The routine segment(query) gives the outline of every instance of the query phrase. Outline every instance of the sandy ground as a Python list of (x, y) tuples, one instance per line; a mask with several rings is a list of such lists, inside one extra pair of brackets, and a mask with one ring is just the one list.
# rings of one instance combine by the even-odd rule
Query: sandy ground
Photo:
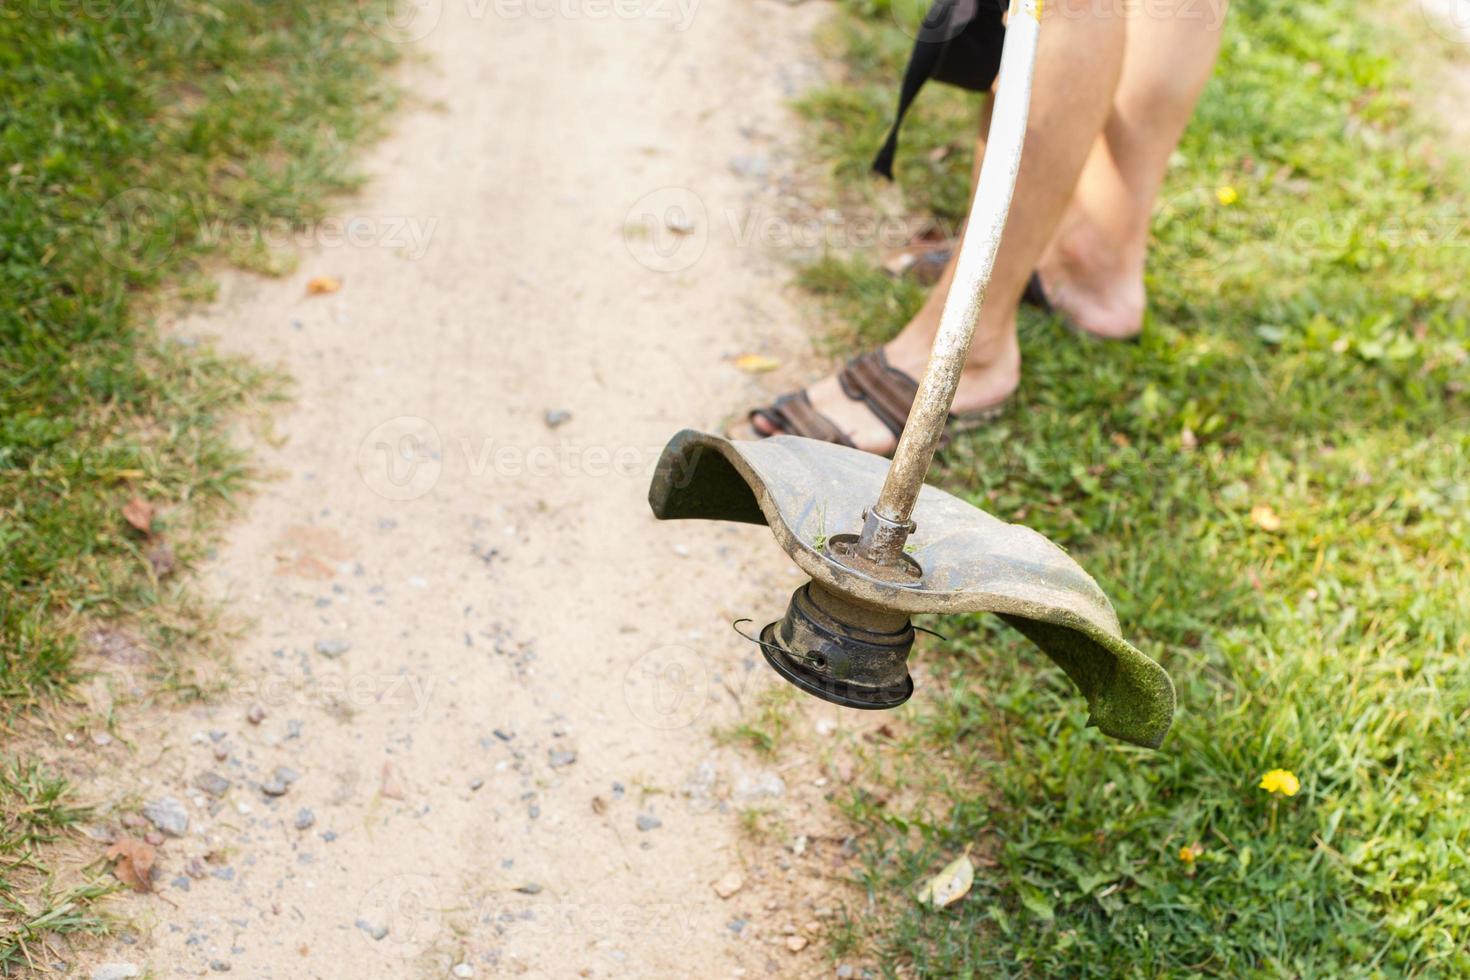
[[(790, 938), (819, 934), (821, 887), (781, 885), (792, 863), (756, 867), (739, 831), (742, 810), (793, 806), (794, 784), (823, 786), (823, 776), (772, 769), (713, 740), (773, 678), (729, 626), (736, 617), (775, 618), (800, 578), (762, 528), (656, 523), (644, 495), (660, 445), (684, 425), (712, 426), (774, 385), (809, 371), (807, 334), (781, 294), (788, 266), (740, 230), (777, 213), (794, 130), (784, 103), (818, 74), (809, 35), (826, 10), (758, 0), (701, 3), (639, 0), (582, 7), (445, 0), (424, 5), (410, 28), (428, 59), (404, 73), (419, 102), (367, 156), (371, 185), (320, 231), (296, 274), (279, 281), (227, 274), (217, 303), (171, 327), (282, 366), (297, 380), (296, 399), (257, 448), (269, 480), (203, 575), (230, 613), (250, 623), (234, 655), (238, 681), (217, 705), (132, 721), (143, 763), (134, 806), (174, 799), (189, 827), (160, 846), (157, 895), (128, 897), (113, 909), (132, 925), (79, 965), (98, 976), (231, 974), (246, 977), (832, 975), (820, 944)], [(783, 374), (753, 380), (732, 359), (755, 350), (781, 359)], [(800, 718), (829, 732), (844, 713), (815, 703)], [(722, 900), (711, 884), (734, 871), (746, 879), (739, 894)], [(339, 277), (340, 292), (309, 296), (309, 279)]]

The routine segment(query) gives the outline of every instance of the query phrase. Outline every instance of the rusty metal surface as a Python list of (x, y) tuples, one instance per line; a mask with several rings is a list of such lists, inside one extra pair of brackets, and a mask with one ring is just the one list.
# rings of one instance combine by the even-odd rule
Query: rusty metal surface
[(650, 505), (660, 519), (712, 519), (768, 525), (783, 549), (815, 582), (854, 601), (910, 614), (990, 611), (998, 614), (1031, 639), (1073, 679), (1088, 700), (1093, 722), (1105, 733), (1138, 744), (1157, 747), (1172, 721), (1175, 691), (1165, 671), (1123, 639), (1115, 612), (1097, 584), (1067, 554), (1036, 531), (1000, 520), (935, 487), (924, 485), (912, 514), (916, 526), (907, 551), (925, 571), (919, 586), (904, 586), (865, 576), (833, 561), (822, 549), (829, 536), (857, 531), (883, 483), (889, 461), (853, 449), (788, 435), (736, 444), (717, 436), (685, 429), (664, 450), (650, 489)]

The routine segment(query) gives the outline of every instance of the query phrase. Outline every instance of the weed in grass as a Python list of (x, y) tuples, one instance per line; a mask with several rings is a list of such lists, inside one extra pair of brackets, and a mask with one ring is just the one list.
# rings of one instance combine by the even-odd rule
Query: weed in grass
[(759, 754), (769, 758), (777, 754), (790, 727), (792, 706), (800, 692), (783, 684), (765, 688), (756, 696), (753, 708), (740, 723), (717, 732), (717, 738), (726, 743), (741, 742), (752, 748)]
[[(989, 618), (945, 623), (954, 640), (919, 654), (932, 677), (902, 714), (906, 734), (877, 771), (885, 803), (854, 790), (845, 810), (867, 833), (863, 886), (879, 903), (875, 912), (853, 910), (852, 932), (893, 972), (927, 976), (1462, 975), (1470, 972), (1470, 770), (1459, 757), (1470, 706), (1470, 594), (1465, 591), (1470, 525), (1465, 202), (1470, 183), (1413, 110), (1396, 60), (1412, 55), (1345, 0), (1245, 0), (1233, 5), (1219, 70), (1177, 155), (1156, 216), (1149, 277), (1150, 317), (1140, 346), (1079, 344), (1043, 317), (1024, 317), (1022, 405), (1002, 423), (958, 440), (933, 479), (1005, 519), (1024, 521), (1068, 548), (1112, 596), (1127, 634), (1174, 675), (1182, 707), (1161, 752), (1113, 744), (1084, 727), (1085, 709), (1072, 686), (1019, 637)], [(860, 165), (882, 137), (904, 48), (882, 10), (856, 3), (835, 33), (850, 77), (802, 102), (817, 152), (842, 182), (866, 180)], [(872, 343), (894, 332), (918, 300), (913, 286), (884, 278), (870, 255), (831, 256), (802, 275), (847, 325), (841, 343)], [(924, 148), (970, 138), (954, 93), (924, 93), (900, 174), (911, 207), (949, 217), (962, 199), (969, 166), (936, 172)], [(965, 901), (941, 913), (911, 903), (912, 886), (972, 842), (994, 857)], [(1260, 789), (1261, 776), (1280, 767), (1301, 778), (1290, 798)], [(1268, 505), (1280, 524), (1251, 516)]]

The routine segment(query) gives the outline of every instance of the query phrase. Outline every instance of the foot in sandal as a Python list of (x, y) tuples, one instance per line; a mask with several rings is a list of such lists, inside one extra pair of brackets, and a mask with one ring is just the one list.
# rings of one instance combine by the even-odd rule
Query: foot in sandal
[[(887, 456), (893, 452), (927, 361), (933, 334), (921, 320), (923, 314), (890, 343), (853, 360), (839, 372), (802, 391), (783, 396), (772, 405), (750, 412), (750, 424), (758, 436), (792, 434), (843, 444)], [(993, 419), (1002, 412), (1019, 382), (1020, 357), (1013, 330), (992, 338), (977, 335), (951, 410), (951, 429), (963, 429)]]

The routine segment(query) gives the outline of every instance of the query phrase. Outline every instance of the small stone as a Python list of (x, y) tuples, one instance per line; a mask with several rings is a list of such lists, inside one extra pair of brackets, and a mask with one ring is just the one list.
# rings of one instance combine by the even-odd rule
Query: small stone
[(508, 742), (514, 738), (514, 733), (497, 728), (493, 730), (493, 735), (501, 741)]
[(247, 711), (246, 716), (246, 720), (253, 725), (258, 725), (263, 721), (266, 716), (265, 708), (258, 704), (252, 704)]
[(350, 649), (350, 642), (340, 639), (328, 639), (324, 640), (317, 640), (314, 645), (314, 649), (318, 654), (330, 658), (339, 657)]
[(640, 814), (636, 820), (636, 826), (639, 831), (646, 832), (656, 829), (662, 826), (662, 821), (658, 818), (650, 814)]
[(232, 967), (229, 961), (215, 959), (209, 962), (210, 969), (215, 972), (229, 972)]
[(88, 838), (101, 843), (112, 844), (116, 839), (116, 832), (109, 826), (102, 824), (86, 824), (79, 828)]
[(194, 781), (195, 786), (212, 797), (219, 798), (224, 796), (232, 785), (231, 781), (219, 774), (212, 771), (207, 771), (197, 775)]
[(135, 964), (124, 962), (112, 962), (102, 964), (94, 968), (90, 975), (91, 980), (127, 980), (141, 976), (141, 969)]
[(201, 879), (205, 877), (207, 872), (202, 861), (197, 858), (192, 858), (185, 864), (185, 870), (189, 877), (196, 879)]
[(283, 766), (274, 768), (273, 777), (288, 785), (297, 781), (300, 777), (299, 773), (289, 767)]
[(738, 935), (742, 933), (748, 923), (746, 919), (740, 918), (736, 918), (729, 921), (726, 926), (728, 930)]
[(173, 837), (180, 837), (187, 833), (189, 822), (189, 817), (184, 805), (180, 800), (171, 796), (164, 796), (144, 804), (143, 815), (161, 831)]
[(260, 791), (267, 796), (276, 797), (282, 796), (288, 791), (289, 785), (278, 777), (274, 776), (260, 784)]
[(379, 941), (386, 937), (388, 933), (388, 928), (382, 925), (376, 924), (364, 919), (359, 919), (355, 923), (356, 927), (368, 934), (374, 941)]
[(742, 774), (737, 781), (732, 794), (733, 800), (738, 803), (748, 803), (770, 798), (782, 798), (787, 790), (783, 779), (773, 771), (758, 771), (754, 773)]
[(315, 823), (315, 816), (312, 810), (306, 807), (303, 807), (298, 810), (294, 822), (295, 829), (303, 831), (312, 827)]
[(145, 842), (152, 846), (156, 847), (160, 846), (164, 843), (165, 839), (164, 835), (160, 834), (159, 832), (150, 830), (144, 834)]
[(577, 756), (575, 752), (563, 750), (552, 750), (548, 753), (550, 766), (554, 769), (566, 767), (571, 765), (576, 762)]
[(547, 427), (551, 429), (555, 429), (570, 421), (572, 416), (569, 411), (558, 409), (546, 410), (544, 417), (544, 421)]
[(851, 980), (855, 975), (855, 969), (849, 964), (840, 964), (836, 969), (836, 977), (840, 980)]
[(472, 792), (477, 791), (483, 787), (484, 783), (483, 779), (475, 778), (469, 782), (469, 788)]
[(539, 894), (543, 890), (543, 886), (539, 883), (535, 882), (528, 882), (514, 889), (518, 892), (529, 895)]
[(714, 891), (722, 899), (728, 899), (743, 888), (744, 882), (741, 873), (733, 870), (713, 884)]
[(451, 970), (452, 975), (457, 978), (469, 978), (473, 977), (475, 972), (473, 966), (467, 962), (462, 962), (453, 966)]
[(809, 942), (806, 937), (798, 935), (793, 935), (786, 938), (785, 943), (788, 950), (793, 953), (798, 953), (805, 949)]
[(752, 156), (735, 156), (730, 158), (728, 165), (731, 172), (738, 176), (756, 179), (764, 178), (769, 171), (769, 162), (764, 156), (754, 155)]

